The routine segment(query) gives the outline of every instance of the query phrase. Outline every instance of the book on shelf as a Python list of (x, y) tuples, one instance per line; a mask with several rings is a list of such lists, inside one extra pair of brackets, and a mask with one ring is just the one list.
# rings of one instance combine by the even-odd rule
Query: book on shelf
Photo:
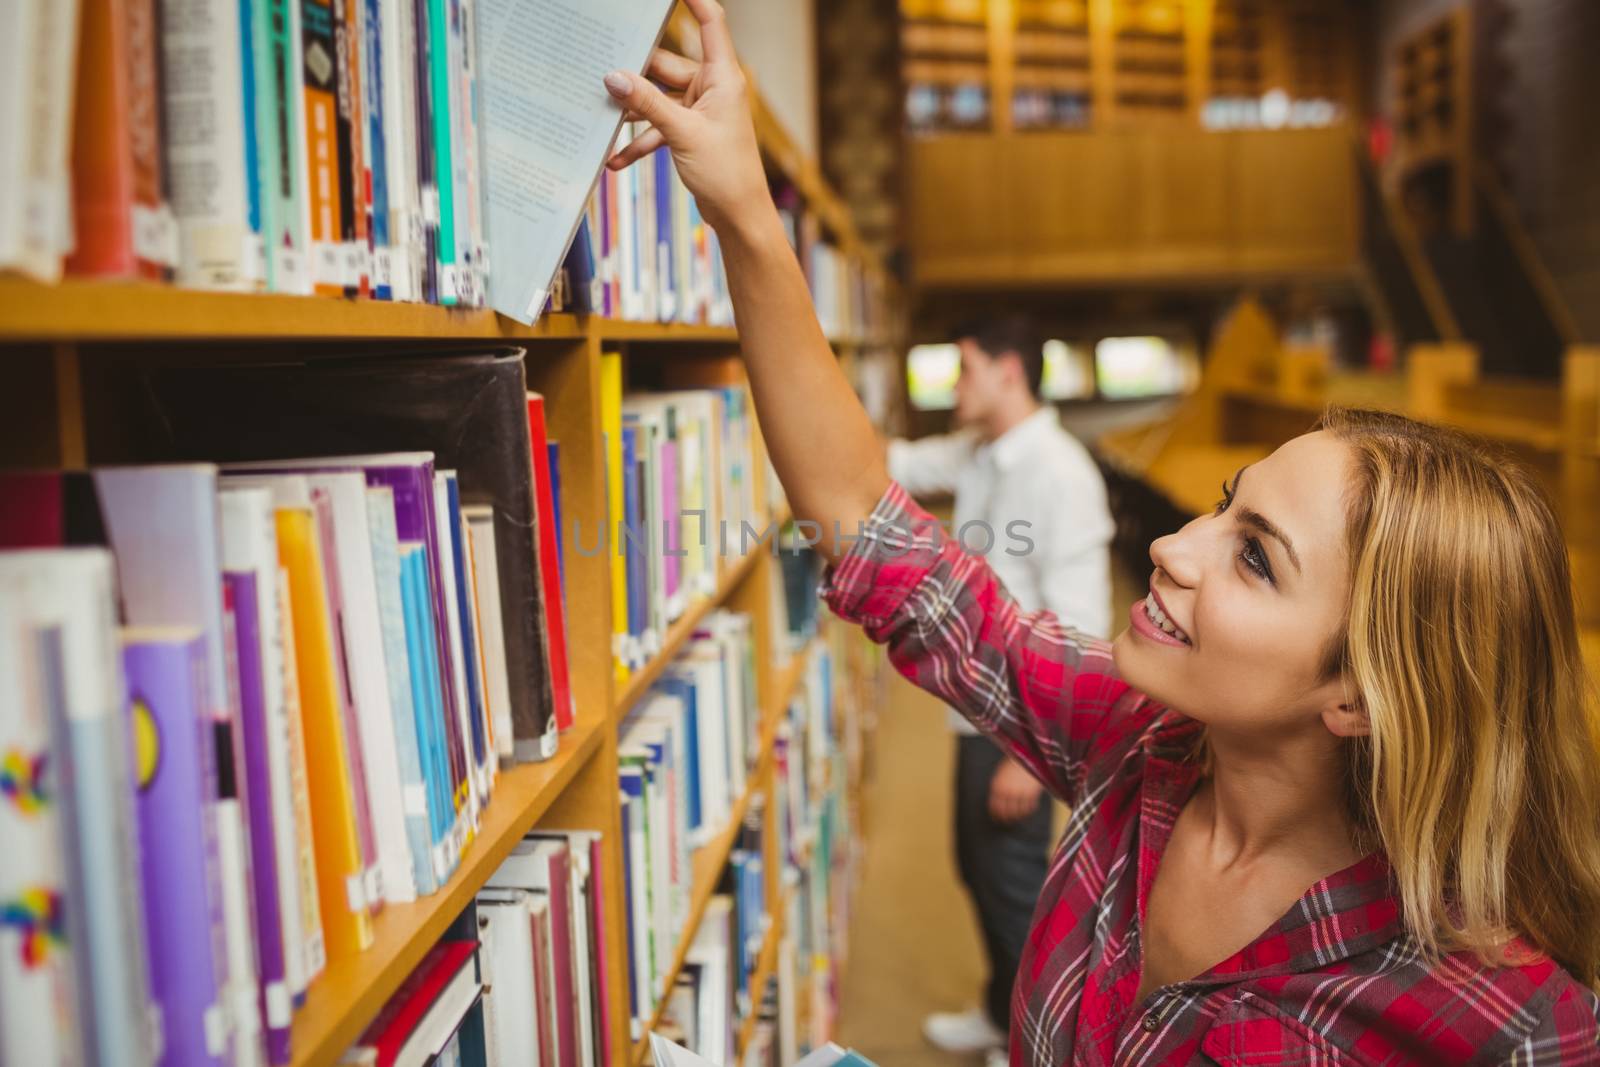
[(482, 992), (477, 941), (446, 939), (435, 946), (380, 1011), (355, 1044), (338, 1061), (352, 1067), (427, 1067), (440, 1061), (453, 1062), (460, 1059), (459, 1047), (453, 1048)]

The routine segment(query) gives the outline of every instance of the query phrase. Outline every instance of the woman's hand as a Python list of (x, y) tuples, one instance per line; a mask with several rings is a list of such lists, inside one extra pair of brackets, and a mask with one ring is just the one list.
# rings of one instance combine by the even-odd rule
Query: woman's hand
[[(648, 78), (621, 70), (605, 76), (606, 90), (623, 106), (630, 120), (649, 123), (651, 128), (613, 155), (607, 166), (622, 169), (666, 143), (684, 183), (696, 199), (703, 217), (724, 236), (761, 220), (773, 210), (748, 106), (745, 77), (737, 59), (721, 6), (714, 0), (685, 0), (700, 26), (704, 58), (703, 63), (657, 49), (647, 70)], [(655, 85), (650, 78), (682, 94), (676, 101)]]
[(992, 820), (1003, 825), (1010, 825), (1021, 821), (1034, 813), (1040, 803), (1043, 787), (1033, 776), (1014, 760), (1008, 757), (1000, 763), (991, 781), (989, 809)]

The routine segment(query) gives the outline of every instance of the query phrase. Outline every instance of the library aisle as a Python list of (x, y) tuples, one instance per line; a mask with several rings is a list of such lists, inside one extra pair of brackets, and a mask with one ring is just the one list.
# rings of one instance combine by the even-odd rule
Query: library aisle
[(945, 1054), (928, 1045), (921, 1033), (922, 1018), (931, 1011), (960, 1010), (973, 1002), (985, 974), (975, 920), (955, 870), (951, 811), (955, 737), (947, 727), (943, 703), (897, 676), (892, 679), (877, 723), (872, 774), (865, 790), (864, 858), (840, 1003), (838, 1043), (856, 1049), (881, 1067), (962, 1067), (978, 1058)]

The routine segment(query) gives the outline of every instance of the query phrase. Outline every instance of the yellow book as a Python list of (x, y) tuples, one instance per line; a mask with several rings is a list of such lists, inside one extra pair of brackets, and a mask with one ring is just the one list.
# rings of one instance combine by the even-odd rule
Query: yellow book
[(600, 392), (601, 426), (605, 441), (606, 498), (606, 525), (601, 543), (610, 560), (613, 652), (618, 682), (626, 681), (629, 671), (621, 653), (624, 640), (628, 633), (628, 607), (626, 570), (618, 528), (624, 517), (624, 492), (622, 474), (622, 355), (618, 352), (602, 353), (600, 365)]
[(293, 617), (294, 655), (298, 670), (302, 733), (313, 816), (312, 822), (318, 891), (325, 944), (330, 960), (348, 957), (370, 947), (375, 936), (364, 888), (364, 871), (339, 689), (335, 642), (314, 515), (310, 508), (279, 507), (276, 512), (280, 562), (287, 574)]

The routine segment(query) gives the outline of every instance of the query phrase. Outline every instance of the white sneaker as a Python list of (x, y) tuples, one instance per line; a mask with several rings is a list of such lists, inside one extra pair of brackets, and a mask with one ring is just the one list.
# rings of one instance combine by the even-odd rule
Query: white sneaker
[(954, 1053), (984, 1052), (1004, 1045), (1007, 1034), (994, 1026), (983, 1009), (975, 1007), (960, 1013), (935, 1013), (924, 1019), (923, 1032), (928, 1041), (941, 1050)]
[(985, 1067), (1010, 1067), (1010, 1060), (1008, 1048), (1002, 1047), (990, 1049), (986, 1054)]

